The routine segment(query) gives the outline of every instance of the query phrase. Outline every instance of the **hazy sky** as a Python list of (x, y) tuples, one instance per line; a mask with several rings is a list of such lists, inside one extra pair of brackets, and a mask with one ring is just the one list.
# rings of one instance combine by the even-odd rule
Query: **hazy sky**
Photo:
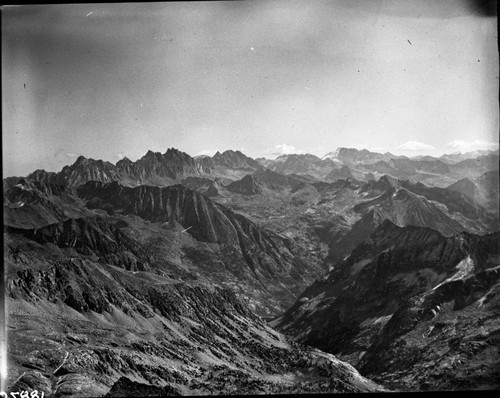
[(495, 148), (499, 146), (497, 17), (480, 13), (466, 1), (422, 0), (300, 1), (189, 2), (56, 5), (8, 7), (2, 8), (2, 75), (3, 159), (4, 175), (25, 175), (38, 168), (54, 171), (74, 162), (78, 155), (115, 162), (125, 155), (134, 161), (150, 150), (164, 152), (171, 146), (193, 155), (237, 148), (252, 157), (274, 157), (281, 152), (312, 153), (321, 156), (342, 146), (392, 152), (409, 156)]

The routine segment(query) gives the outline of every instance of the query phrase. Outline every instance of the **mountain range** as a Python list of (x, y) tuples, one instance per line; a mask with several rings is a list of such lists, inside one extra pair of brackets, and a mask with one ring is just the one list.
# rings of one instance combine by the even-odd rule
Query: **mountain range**
[(4, 254), (9, 315), (9, 388), (44, 391), (47, 396), (125, 396), (147, 390), (149, 395), (259, 393), (314, 393), (401, 390), (488, 389), (500, 386), (498, 363), (498, 286), (499, 268), (498, 151), (411, 158), (343, 147), (321, 158), (308, 154), (283, 155), (275, 159), (253, 159), (238, 151), (217, 152), (214, 156), (193, 157), (172, 147), (163, 153), (149, 151), (135, 162), (125, 158), (115, 163), (81, 157), (57, 173), (38, 170), (24, 177), (4, 177)]
[(80, 156), (73, 165), (64, 167), (59, 173), (38, 170), (27, 176), (29, 179), (59, 184), (74, 186), (93, 180), (105, 182), (118, 181), (125, 185), (133, 186), (140, 185), (170, 185), (175, 181), (187, 176), (211, 176), (215, 175), (232, 180), (256, 170), (261, 166), (283, 174), (300, 174), (321, 180), (335, 180), (339, 169), (345, 174), (349, 172), (357, 176), (357, 179), (366, 181), (388, 175), (398, 179), (406, 179), (423, 182), (435, 186), (445, 187), (464, 177), (474, 180), (478, 179), (487, 172), (498, 170), (499, 156), (497, 151), (478, 152), (476, 157), (472, 157), (472, 153), (461, 155), (448, 155), (436, 158), (430, 156), (410, 158), (403, 156), (396, 156), (389, 153), (383, 154), (350, 148), (340, 148), (335, 152), (326, 155), (322, 158), (309, 154), (300, 154), (282, 155), (273, 160), (261, 158), (255, 160), (238, 151), (228, 150), (222, 153), (218, 152), (213, 156), (198, 156), (194, 158), (185, 153), (174, 148), (170, 148), (164, 153), (148, 151), (143, 157), (134, 162), (125, 157), (114, 164), (105, 161), (90, 159)]

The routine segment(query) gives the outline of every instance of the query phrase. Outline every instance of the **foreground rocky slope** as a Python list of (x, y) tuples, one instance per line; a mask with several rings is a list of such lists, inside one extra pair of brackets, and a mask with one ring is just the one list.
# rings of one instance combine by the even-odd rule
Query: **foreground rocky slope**
[[(7, 206), (10, 216), (7, 220), (7, 230), (41, 243), (50, 243), (62, 248), (69, 248), (79, 254), (96, 257), (98, 261), (113, 264), (128, 270), (150, 271), (193, 279), (201, 279), (229, 287), (248, 300), (248, 304), (259, 314), (265, 316), (275, 315), (287, 308), (319, 272), (316, 264), (308, 264), (302, 258), (303, 249), (287, 238), (261, 228), (246, 218), (212, 201), (205, 196), (179, 185), (162, 188), (147, 186), (132, 188), (113, 183), (88, 182), (69, 195), (62, 185), (59, 192), (52, 184), (23, 181), (9, 191)], [(30, 211), (38, 217), (31, 217), (36, 223), (19, 222), (21, 213), (26, 207), (10, 207), (26, 196), (33, 197), (38, 206)], [(53, 217), (40, 218), (39, 214), (51, 213)], [(73, 212), (65, 211), (68, 206), (73, 206)]]
[[(500, 262), (499, 233), (482, 236), (463, 233), (447, 238), (428, 228), (408, 227), (400, 228), (386, 219), (369, 238), (355, 248), (347, 259), (337, 263), (331, 272), (308, 288), (290, 310), (272, 323), (280, 330), (295, 336), (297, 340), (335, 354), (357, 366), (368, 376), (378, 376), (378, 381), (395, 382), (393, 386), (410, 390), (430, 388), (488, 388), (500, 386), (498, 367), (499, 355), (496, 336), (500, 332), (497, 293), (500, 277), (499, 267)], [(460, 358), (469, 372), (457, 374), (452, 371)], [(457, 348), (468, 340), (475, 348), (467, 352)], [(433, 339), (425, 337), (434, 329)], [(430, 383), (428, 377), (434, 377)]]
[(498, 349), (500, 341), (499, 315), (500, 301), (500, 267), (497, 266), (461, 279), (451, 280), (411, 300), (391, 318), (386, 327), (382, 330), (377, 342), (357, 364), (362, 373), (396, 389), (413, 390), (450, 390), (465, 389), (498, 390), (500, 386), (500, 354)]
[(130, 271), (89, 255), (78, 252), (78, 246), (62, 245), (58, 242), (37, 242), (25, 234), (10, 232), (5, 237), (4, 249), (7, 268), (7, 291), (9, 314), (9, 391), (34, 390), (56, 397), (64, 396), (85, 397), (109, 395), (132, 396), (139, 390), (155, 393), (182, 394), (336, 392), (378, 391), (380, 387), (361, 376), (353, 367), (338, 360), (334, 356), (290, 342), (283, 335), (272, 330), (227, 288), (198, 281), (182, 282), (178, 279), (146, 271)]

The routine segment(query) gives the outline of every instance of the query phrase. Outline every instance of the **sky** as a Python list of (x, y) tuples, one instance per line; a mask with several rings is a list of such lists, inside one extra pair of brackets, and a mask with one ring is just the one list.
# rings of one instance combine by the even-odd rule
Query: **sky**
[(172, 146), (193, 156), (238, 149), (249, 156), (273, 158), (284, 153), (310, 153), (320, 156), (344, 146), (415, 156), (499, 148), (497, 16), (480, 10), (474, 2), (458, 0), (406, 0), (268, 1), (260, 0), (233, 2), (97, 3), (2, 7), (2, 155), (4, 176), (26, 175), (35, 170), (59, 171), (64, 165), (72, 164), (79, 155), (114, 163), (125, 156), (134, 161), (150, 150), (163, 153)]

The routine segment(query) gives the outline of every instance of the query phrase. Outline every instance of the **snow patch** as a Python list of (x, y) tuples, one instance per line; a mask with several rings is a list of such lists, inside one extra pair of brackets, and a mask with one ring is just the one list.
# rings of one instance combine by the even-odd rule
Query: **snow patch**
[(385, 325), (388, 321), (392, 318), (393, 314), (390, 314), (388, 315), (375, 318), (371, 318), (367, 319), (363, 322), (361, 324), (362, 327), (366, 327), (379, 324)]
[(339, 148), (334, 151), (326, 154), (321, 158), (323, 160), (328, 159), (336, 161), (340, 163), (339, 159), (338, 159), (340, 152), (340, 148)]
[(432, 289), (433, 290), (437, 289), (440, 286), (446, 283), (454, 281), (463, 279), (472, 274), (472, 272), (474, 269), (474, 263), (470, 256), (469, 256), (457, 264), (456, 268), (457, 272), (449, 278), (439, 284)]
[(16, 184), (15, 187), (17, 187), (23, 190), (27, 191), (31, 191), (31, 189), (20, 183)]
[(7, 206), (12, 209), (16, 209), (22, 207), (27, 203), (20, 201), (15, 203), (9, 204)]
[(483, 296), (477, 301), (478, 306), (481, 307), (484, 305), (485, 300), (486, 300), (488, 295), (487, 294)]

